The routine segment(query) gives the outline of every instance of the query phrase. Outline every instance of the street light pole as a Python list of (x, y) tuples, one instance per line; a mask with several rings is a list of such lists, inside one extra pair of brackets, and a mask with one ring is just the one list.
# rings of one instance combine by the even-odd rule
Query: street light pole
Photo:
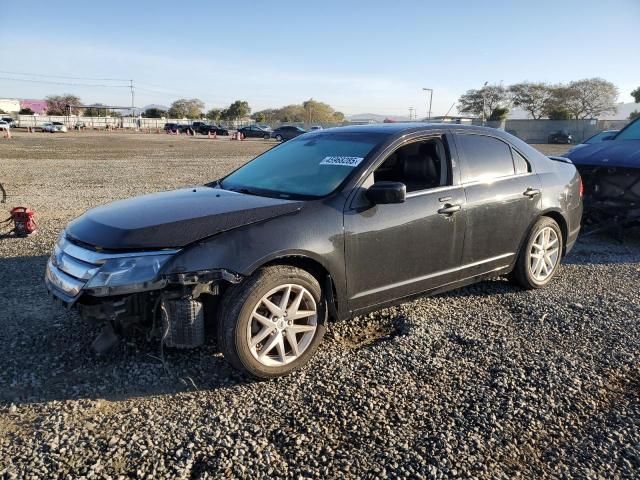
[(429, 88), (423, 88), (423, 91), (428, 91), (430, 92), (430, 96), (428, 112), (428, 121), (432, 120), (431, 119), (432, 102), (433, 94), (433, 89)]
[(488, 82), (489, 81), (485, 81), (482, 88), (483, 107), (482, 110), (482, 126), (486, 125), (485, 124), (485, 110), (486, 104), (485, 87), (487, 86)]

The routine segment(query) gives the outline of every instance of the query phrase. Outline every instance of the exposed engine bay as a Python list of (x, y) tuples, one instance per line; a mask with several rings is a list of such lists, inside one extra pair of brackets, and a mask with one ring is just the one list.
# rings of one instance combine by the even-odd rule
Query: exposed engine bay
[(591, 166), (584, 165), (579, 167), (584, 186), (584, 213), (583, 222), (586, 228), (592, 232), (608, 229), (625, 229), (640, 223), (640, 169), (619, 167)]

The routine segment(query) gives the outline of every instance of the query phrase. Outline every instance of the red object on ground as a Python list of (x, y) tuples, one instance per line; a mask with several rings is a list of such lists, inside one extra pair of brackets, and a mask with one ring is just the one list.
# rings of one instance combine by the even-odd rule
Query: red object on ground
[(36, 224), (34, 218), (34, 213), (31, 209), (24, 207), (15, 207), (10, 212), (11, 216), (10, 218), (14, 223), (14, 231), (16, 235), (22, 237), (27, 236), (36, 231)]

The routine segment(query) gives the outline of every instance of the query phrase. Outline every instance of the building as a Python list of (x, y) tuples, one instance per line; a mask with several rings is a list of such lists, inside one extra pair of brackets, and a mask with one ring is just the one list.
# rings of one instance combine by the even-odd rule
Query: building
[(0, 109), (6, 113), (10, 114), (14, 113), (18, 113), (20, 109), (20, 101), (17, 99), (12, 99), (0, 98)]
[(20, 109), (28, 108), (32, 110), (36, 115), (42, 115), (46, 114), (47, 104), (45, 100), (29, 99), (21, 99), (20, 102)]

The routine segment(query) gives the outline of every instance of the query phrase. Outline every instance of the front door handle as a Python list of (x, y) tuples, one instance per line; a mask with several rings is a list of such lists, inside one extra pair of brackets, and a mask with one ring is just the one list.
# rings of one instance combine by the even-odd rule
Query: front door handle
[(461, 210), (461, 205), (455, 204), (457, 205), (448, 204), (446, 204), (436, 212), (439, 214), (444, 215), (451, 215)]
[(530, 198), (540, 195), (541, 191), (540, 189), (536, 189), (529, 187), (523, 193), (523, 195), (527, 196)]

